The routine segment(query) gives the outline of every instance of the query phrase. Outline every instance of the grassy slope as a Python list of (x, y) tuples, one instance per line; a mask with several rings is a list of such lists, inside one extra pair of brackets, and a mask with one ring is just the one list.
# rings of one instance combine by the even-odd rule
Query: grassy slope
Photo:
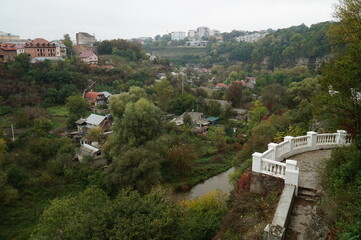
[(196, 47), (167, 47), (163, 49), (156, 49), (152, 50), (152, 53), (156, 55), (164, 58), (173, 59), (179, 58), (185, 55), (191, 55), (189, 54), (205, 56), (207, 51), (206, 48)]

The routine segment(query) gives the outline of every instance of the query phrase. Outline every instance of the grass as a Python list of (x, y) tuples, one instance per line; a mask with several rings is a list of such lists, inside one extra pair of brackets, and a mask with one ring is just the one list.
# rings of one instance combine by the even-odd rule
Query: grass
[(157, 56), (165, 58), (172, 59), (179, 58), (185, 55), (194, 55), (205, 56), (207, 51), (206, 48), (196, 47), (165, 47), (167, 48), (157, 49), (153, 49), (152, 52)]
[(47, 108), (47, 109), (52, 116), (67, 116), (69, 113), (65, 106), (53, 106), (55, 107), (51, 107)]

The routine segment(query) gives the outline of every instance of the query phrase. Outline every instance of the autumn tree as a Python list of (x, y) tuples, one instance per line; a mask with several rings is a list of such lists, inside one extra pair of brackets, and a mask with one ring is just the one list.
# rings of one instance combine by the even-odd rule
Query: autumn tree
[(241, 102), (242, 96), (242, 86), (239, 84), (233, 83), (228, 89), (226, 93), (226, 99), (231, 102), (233, 107), (239, 107)]

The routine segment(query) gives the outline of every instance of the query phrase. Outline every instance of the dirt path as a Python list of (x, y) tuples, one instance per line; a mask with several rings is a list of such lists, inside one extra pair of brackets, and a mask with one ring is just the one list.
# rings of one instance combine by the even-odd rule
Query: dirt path
[(317, 208), (315, 204), (315, 201), (318, 196), (322, 195), (323, 191), (321, 184), (321, 174), (325, 166), (325, 162), (331, 155), (331, 150), (319, 150), (296, 155), (289, 158), (298, 161), (297, 165), (300, 169), (299, 190), (298, 196), (295, 200), (292, 212), (286, 233), (286, 240), (323, 240), (328, 232), (327, 226), (317, 214)]

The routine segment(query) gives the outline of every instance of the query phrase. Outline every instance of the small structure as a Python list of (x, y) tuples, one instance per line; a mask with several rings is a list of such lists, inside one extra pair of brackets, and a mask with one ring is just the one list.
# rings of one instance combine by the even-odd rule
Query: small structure
[(96, 128), (94, 127), (99, 127), (105, 131), (109, 130), (110, 127), (112, 123), (112, 117), (111, 115), (103, 116), (95, 114), (91, 114), (88, 118), (84, 119), (85, 118), (81, 118), (75, 122), (77, 125), (78, 131), (81, 132), (85, 132), (89, 129)]
[(98, 64), (98, 58), (96, 54), (90, 51), (85, 51), (81, 53), (79, 57), (80, 57), (81, 61), (87, 64)]
[(218, 83), (217, 85), (216, 83), (215, 89), (217, 89), (228, 88), (229, 86), (223, 83)]
[(103, 92), (98, 92), (104, 95), (106, 103), (107, 102), (108, 103), (110, 99), (110, 98), (112, 95), (112, 94), (106, 91), (101, 91)]
[(236, 108), (232, 108), (232, 111), (236, 113), (235, 119), (238, 120), (247, 120), (248, 115), (247, 114), (248, 111), (246, 109)]
[(104, 93), (89, 91), (91, 92), (87, 92), (84, 97), (91, 106), (94, 106), (106, 104), (107, 99), (104, 94)]
[(208, 117), (207, 119), (210, 123), (211, 125), (215, 125), (217, 121), (217, 120), (220, 118), (216, 117), (210, 116), (212, 117)]
[(81, 145), (78, 152), (77, 157), (81, 163), (83, 160), (84, 162), (84, 158), (88, 156), (89, 157), (94, 161), (94, 165), (100, 166), (102, 165), (106, 165), (107, 162), (102, 153), (101, 149), (93, 146), (86, 143), (82, 144)]
[(194, 125), (197, 127), (203, 127), (209, 125), (210, 123), (208, 120), (203, 117), (203, 113), (197, 112), (184, 112), (183, 114), (178, 117), (172, 119), (170, 122), (175, 122), (177, 126), (183, 125), (184, 123), (184, 118), (187, 116), (189, 116), (193, 125)]

